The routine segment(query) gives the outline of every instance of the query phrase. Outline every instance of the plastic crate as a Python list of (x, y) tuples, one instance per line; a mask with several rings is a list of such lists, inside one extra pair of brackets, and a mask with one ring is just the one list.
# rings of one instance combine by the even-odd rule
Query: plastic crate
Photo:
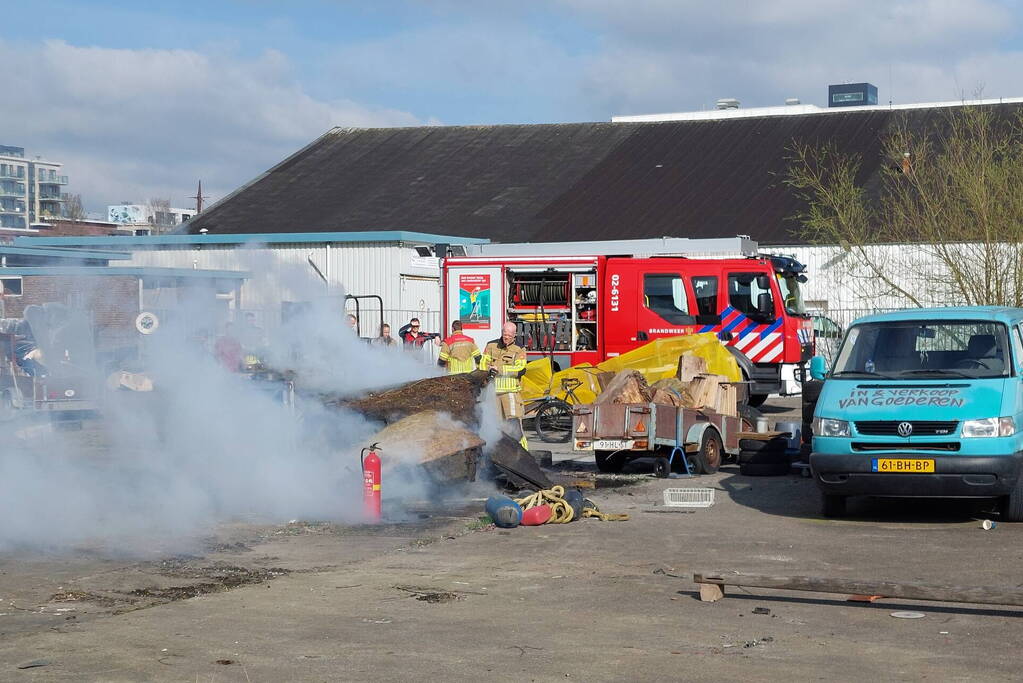
[(715, 489), (711, 488), (669, 488), (664, 490), (664, 505), (670, 507), (701, 508), (711, 507), (714, 503), (714, 497)]

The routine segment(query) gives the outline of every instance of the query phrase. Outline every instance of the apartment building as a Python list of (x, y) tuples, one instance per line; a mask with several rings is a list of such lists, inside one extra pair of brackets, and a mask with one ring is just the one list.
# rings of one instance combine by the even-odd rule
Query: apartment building
[(62, 217), (67, 195), (61, 190), (68, 182), (67, 176), (59, 174), (63, 164), (39, 159), (27, 159), (23, 147), (0, 145), (0, 231), (31, 231), (34, 224)]

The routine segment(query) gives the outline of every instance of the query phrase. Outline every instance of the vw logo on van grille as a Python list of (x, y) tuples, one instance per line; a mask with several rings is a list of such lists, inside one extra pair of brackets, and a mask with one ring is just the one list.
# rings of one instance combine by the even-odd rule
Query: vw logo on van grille
[(900, 422), (897, 427), (897, 432), (899, 436), (904, 437), (908, 437), (912, 435), (913, 431), (913, 427), (912, 423), (908, 422)]

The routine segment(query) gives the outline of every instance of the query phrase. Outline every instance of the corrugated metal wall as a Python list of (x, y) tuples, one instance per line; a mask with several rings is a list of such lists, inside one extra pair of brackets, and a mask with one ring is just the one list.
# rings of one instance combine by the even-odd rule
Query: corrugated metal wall
[[(380, 296), (396, 330), (410, 315), (439, 320), (439, 272), (434, 259), (418, 258), (413, 247), (389, 242), (357, 243), (276, 244), (265, 246), (216, 245), (196, 247), (136, 250), (130, 265), (251, 271), (252, 277), (242, 287), (239, 301), (232, 303), (235, 309), (257, 311), (263, 324), (272, 326), (279, 323), (281, 301), (308, 301), (337, 291), (338, 287), (351, 294)], [(328, 288), (310, 262), (326, 277), (332, 287)]]

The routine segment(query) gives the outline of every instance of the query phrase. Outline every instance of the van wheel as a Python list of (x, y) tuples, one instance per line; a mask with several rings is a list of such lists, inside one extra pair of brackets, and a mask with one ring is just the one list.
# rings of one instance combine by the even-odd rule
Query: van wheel
[(722, 441), (716, 430), (709, 428), (704, 431), (701, 439), (700, 448), (696, 455), (695, 459), (698, 471), (702, 474), (711, 474), (716, 473), (722, 462), (724, 453)]
[(615, 451), (594, 451), (594, 457), (597, 470), (602, 473), (609, 473), (614, 474), (621, 473), (625, 464), (626, 458)]
[(1001, 519), (1006, 522), (1023, 522), (1023, 478), (1017, 480), (1016, 484), (1012, 492), (1007, 496), (1002, 497), (1000, 504), (1000, 509)]
[(847, 497), (839, 495), (822, 494), (822, 514), (826, 517), (842, 517), (846, 515), (847, 507)]

